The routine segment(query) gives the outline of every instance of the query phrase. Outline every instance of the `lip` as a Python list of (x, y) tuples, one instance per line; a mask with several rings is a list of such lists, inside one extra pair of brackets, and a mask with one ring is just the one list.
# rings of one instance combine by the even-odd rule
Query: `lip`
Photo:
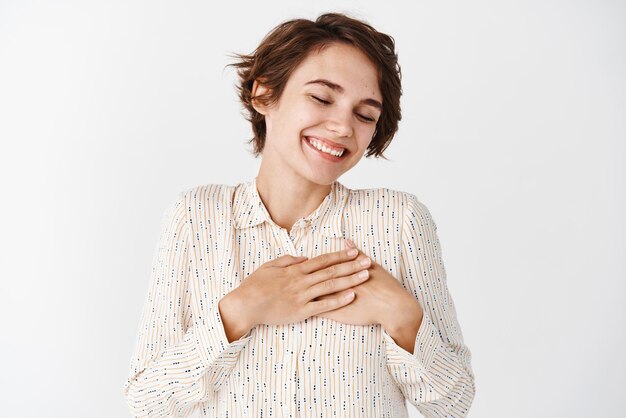
[[(341, 157), (339, 157), (329, 154), (323, 152), (314, 147), (309, 141), (308, 137), (303, 137), (303, 142), (305, 142), (307, 147), (313, 152), (320, 157), (328, 161), (334, 162), (338, 162), (343, 161), (343, 159), (347, 156), (345, 155), (349, 152), (346, 148), (345, 150)], [(313, 137), (313, 138), (318, 139), (317, 137)]]
[(348, 151), (347, 147), (335, 143), (327, 139), (315, 136), (306, 136), (305, 138), (307, 139), (312, 138), (318, 141), (323, 143), (328, 147), (333, 150), (340, 151), (345, 150), (344, 153)]

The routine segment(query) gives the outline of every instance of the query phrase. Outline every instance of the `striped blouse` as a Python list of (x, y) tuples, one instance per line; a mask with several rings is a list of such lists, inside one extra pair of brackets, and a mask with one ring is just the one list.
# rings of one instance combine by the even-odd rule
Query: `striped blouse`
[[(194, 413), (207, 417), (408, 417), (405, 398), (427, 417), (459, 417), (467, 415), (475, 390), (470, 351), (464, 342), (448, 287), (436, 225), (427, 207), (411, 194), (384, 188), (351, 190), (337, 181), (317, 209), (296, 222), (290, 232), (274, 223), (260, 198), (255, 179), (235, 185), (203, 185), (182, 192), (165, 215), (138, 330), (138, 338), (123, 391), (133, 415), (143, 417), (187, 417)], [(354, 326), (315, 316), (300, 322), (273, 326), (259, 325), (229, 344), (217, 306), (220, 299), (235, 288), (262, 264), (286, 254), (312, 257), (344, 249), (344, 238), (350, 238), (364, 253), (394, 276), (419, 302), (425, 312), (411, 353), (400, 347), (380, 325)]]

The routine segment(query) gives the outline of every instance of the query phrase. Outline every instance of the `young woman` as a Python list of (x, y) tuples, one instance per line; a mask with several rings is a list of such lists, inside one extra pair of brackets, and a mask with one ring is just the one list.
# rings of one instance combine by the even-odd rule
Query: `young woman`
[(240, 97), (252, 121), (254, 153), (263, 157), (257, 178), (234, 186), (213, 184), (196, 187), (181, 194), (165, 218), (140, 325), (138, 339), (124, 393), (134, 416), (185, 417), (198, 410), (206, 417), (407, 417), (405, 398), (427, 417), (465, 417), (472, 402), (475, 388), (469, 350), (464, 342), (447, 285), (437, 229), (427, 207), (412, 194), (386, 188), (351, 190), (337, 181), (365, 156), (381, 156), (396, 132), (400, 115), (400, 72), (392, 38), (364, 23), (340, 14), (324, 14), (315, 21), (300, 19), (285, 22), (269, 33), (252, 55), (239, 55)]

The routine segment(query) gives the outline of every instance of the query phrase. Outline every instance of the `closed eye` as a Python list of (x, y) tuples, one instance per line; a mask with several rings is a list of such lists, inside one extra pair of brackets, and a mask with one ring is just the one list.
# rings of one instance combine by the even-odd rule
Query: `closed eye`
[(359, 114), (357, 114), (358, 117), (367, 122), (375, 122), (375, 119), (371, 118), (370, 117)]
[[(359, 114), (357, 112), (356, 116), (365, 122), (368, 123), (376, 122), (376, 120), (375, 119), (365, 115)], [(317, 102), (323, 105), (327, 105), (331, 104), (331, 102), (314, 95), (310, 95), (311, 98)]]
[(316, 101), (320, 103), (325, 105), (330, 104), (330, 102), (319, 97), (312, 95), (310, 96)]

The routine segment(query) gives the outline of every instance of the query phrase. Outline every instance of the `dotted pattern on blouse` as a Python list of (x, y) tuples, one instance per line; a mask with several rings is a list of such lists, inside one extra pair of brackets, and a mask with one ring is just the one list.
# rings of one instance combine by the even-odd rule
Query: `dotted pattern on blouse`
[[(426, 417), (465, 417), (474, 398), (475, 387), (470, 352), (464, 342), (447, 284), (437, 228), (428, 209), (414, 195), (385, 188), (352, 190), (337, 182), (316, 210), (297, 221), (290, 232), (274, 223), (259, 196), (255, 179), (235, 185), (204, 185), (182, 192), (165, 214), (138, 330), (138, 338), (123, 391), (134, 417), (186, 417), (198, 412), (204, 417), (408, 417), (405, 400), (411, 402)], [(344, 238), (348, 238), (390, 273), (418, 300), (425, 311), (412, 354), (400, 347), (380, 325), (354, 326), (315, 316), (297, 323), (255, 327), (237, 341), (228, 342), (216, 303), (264, 263), (285, 254), (314, 256), (343, 249)]]

